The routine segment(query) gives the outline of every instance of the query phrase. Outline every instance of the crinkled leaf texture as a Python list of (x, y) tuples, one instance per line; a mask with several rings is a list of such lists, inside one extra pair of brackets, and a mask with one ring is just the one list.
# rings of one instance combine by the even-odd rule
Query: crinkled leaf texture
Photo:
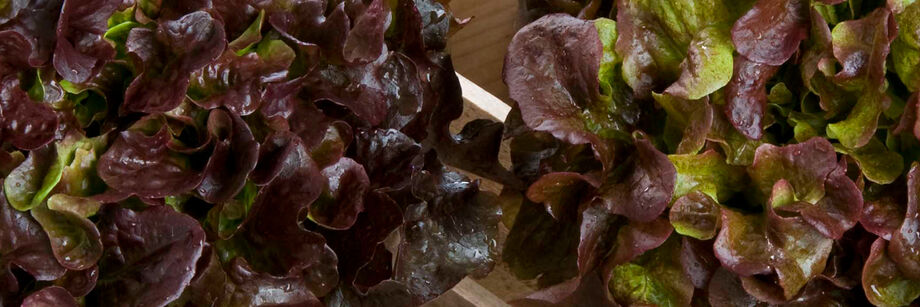
[(544, 17), (528, 25), (516, 34), (509, 47), (509, 51), (519, 56), (507, 57), (504, 69), (504, 76), (512, 99), (518, 102), (524, 122), (533, 130), (549, 132), (561, 140), (576, 144), (600, 142), (594, 132), (589, 129), (588, 117), (594, 106), (600, 103), (598, 74), (602, 50), (602, 45), (593, 22), (580, 20), (567, 15), (557, 14)]
[(678, 2), (654, 0), (617, 1), (617, 22), (620, 29), (620, 38), (616, 43), (616, 50), (623, 58), (623, 74), (626, 81), (639, 97), (649, 97), (651, 92), (665, 90), (669, 93), (685, 99), (700, 99), (728, 83), (731, 77), (733, 48), (730, 34), (731, 24), (736, 17), (736, 7), (722, 1), (684, 1)]
[(52, 251), (50, 241), (41, 227), (28, 213), (17, 211), (7, 203), (5, 193), (0, 193), (0, 235), (0, 286), (0, 296), (4, 301), (15, 299), (15, 295), (20, 291), (21, 286), (12, 270), (14, 267), (24, 271), (36, 280), (43, 281), (54, 280), (65, 275), (66, 269), (58, 263)]
[(205, 234), (198, 222), (186, 215), (175, 211), (170, 206), (155, 206), (139, 212), (129, 209), (114, 207), (105, 208), (100, 225), (105, 252), (100, 262), (100, 275), (96, 291), (90, 294), (90, 298), (102, 305), (125, 304), (147, 304), (159, 306), (164, 305), (178, 298), (182, 292), (196, 274), (196, 264), (201, 256), (205, 242)]

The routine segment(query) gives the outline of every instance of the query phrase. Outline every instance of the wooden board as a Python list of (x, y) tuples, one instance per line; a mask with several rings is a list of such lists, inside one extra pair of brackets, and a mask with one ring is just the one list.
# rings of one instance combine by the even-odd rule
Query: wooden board
[(456, 71), (501, 100), (510, 104), (507, 87), (503, 84), (501, 71), (507, 48), (517, 28), (515, 24), (518, 7), (518, 0), (452, 0), (449, 5), (455, 16), (461, 18), (472, 17), (471, 21), (463, 28), (450, 37), (448, 45)]

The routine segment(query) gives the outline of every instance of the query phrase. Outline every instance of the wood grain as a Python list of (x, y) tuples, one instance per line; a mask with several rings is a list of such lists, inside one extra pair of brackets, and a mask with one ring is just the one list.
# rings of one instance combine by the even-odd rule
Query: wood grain
[(449, 5), (455, 15), (461, 18), (472, 17), (471, 21), (449, 39), (448, 45), (456, 71), (504, 102), (510, 105), (507, 88), (502, 80), (502, 67), (507, 48), (516, 30), (515, 22), (517, 17), (518, 0), (452, 0)]

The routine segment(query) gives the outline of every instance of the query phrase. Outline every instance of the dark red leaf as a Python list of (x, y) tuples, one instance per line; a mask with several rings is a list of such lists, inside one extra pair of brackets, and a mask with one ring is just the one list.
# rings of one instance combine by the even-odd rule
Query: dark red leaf
[(125, 193), (136, 195), (140, 197), (156, 198), (183, 193), (191, 190), (198, 186), (202, 177), (197, 173), (189, 169), (184, 157), (176, 155), (166, 147), (171, 138), (167, 129), (164, 127), (150, 137), (139, 131), (122, 131), (109, 149), (99, 158), (98, 173), (100, 177), (108, 186)]
[(599, 189), (599, 197), (610, 212), (621, 215), (638, 222), (648, 222), (657, 218), (669, 204), (673, 194), (676, 178), (676, 169), (667, 157), (659, 151), (645, 138), (640, 138), (635, 141), (636, 148), (631, 158), (631, 165), (627, 165), (626, 175), (618, 180), (605, 182)]
[(58, 116), (50, 106), (44, 103), (31, 100), (26, 92), (20, 88), (20, 82), (14, 75), (3, 77), (0, 86), (0, 111), (2, 124), (2, 131), (0, 135), (17, 147), (26, 150), (33, 150), (51, 142), (54, 138), (59, 122)]
[(731, 80), (726, 88), (726, 97), (725, 114), (734, 127), (743, 135), (752, 140), (759, 140), (763, 135), (764, 119), (767, 103), (765, 84), (778, 70), (778, 66), (772, 66), (755, 62), (740, 55), (735, 57), (734, 66), (734, 73)]
[(214, 204), (224, 202), (232, 198), (242, 189), (249, 174), (256, 167), (259, 151), (259, 145), (255, 140), (247, 124), (236, 114), (218, 109), (211, 111), (208, 120), (208, 129), (214, 139), (214, 149), (209, 160), (203, 171), (203, 179), (196, 189), (204, 200)]
[(810, 5), (806, 0), (758, 0), (752, 9), (736, 21), (732, 29), (732, 39), (738, 53), (744, 57), (758, 63), (776, 66), (783, 64), (798, 50), (798, 44), (807, 37), (809, 22), (808, 10)]
[(156, 306), (162, 306), (178, 298), (196, 272), (196, 265), (204, 247), (205, 234), (196, 220), (184, 214), (176, 212), (170, 206), (155, 206), (138, 213), (129, 209), (110, 207), (103, 212), (100, 226), (106, 251), (100, 263), (100, 275), (94, 297), (103, 305), (129, 304), (133, 305), (144, 304)]
[(23, 300), (22, 307), (76, 307), (80, 306), (76, 300), (68, 291), (63, 288), (55, 286), (49, 286), (31, 294)]

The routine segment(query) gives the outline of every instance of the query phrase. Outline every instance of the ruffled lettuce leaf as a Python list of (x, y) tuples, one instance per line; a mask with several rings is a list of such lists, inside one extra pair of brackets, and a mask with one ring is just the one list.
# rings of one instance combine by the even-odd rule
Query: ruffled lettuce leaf
[(758, 0), (753, 7), (737, 20), (732, 29), (732, 41), (739, 54), (753, 62), (774, 66), (780, 65), (787, 61), (798, 48), (799, 43), (807, 36), (809, 17), (808, 11), (809, 7), (808, 1), (794, 0)]
[(510, 58), (505, 64), (504, 75), (512, 99), (518, 102), (524, 122), (533, 130), (549, 132), (561, 140), (575, 144), (593, 143), (597, 146), (602, 129), (621, 129), (618, 122), (608, 119), (604, 102), (600, 98), (598, 74), (603, 53), (603, 46), (594, 22), (580, 20), (568, 15), (548, 15), (526, 26), (516, 34), (509, 47), (510, 51), (520, 56)]
[(888, 249), (888, 257), (895, 262), (902, 273), (907, 277), (911, 279), (920, 279), (920, 256), (916, 252), (918, 247), (917, 232), (920, 231), (920, 214), (918, 211), (917, 195), (920, 191), (920, 166), (915, 162), (912, 166), (907, 178), (907, 194), (908, 198), (907, 207), (903, 221), (898, 229), (892, 233), (891, 239)]
[(895, 15), (895, 19), (898, 26), (898, 31), (897, 36), (891, 44), (891, 52), (894, 69), (900, 79), (907, 88), (912, 91), (920, 90), (920, 73), (917, 72), (916, 68), (920, 63), (920, 26), (919, 18), (920, 14), (920, 4), (915, 2), (906, 6), (903, 11)]
[(646, 138), (637, 138), (635, 142), (635, 152), (631, 155), (630, 162), (622, 165), (621, 177), (607, 181), (598, 188), (598, 196), (609, 212), (625, 216), (631, 220), (646, 222), (653, 220), (668, 206), (674, 193), (677, 174), (675, 167), (664, 154), (659, 151)]
[(198, 186), (202, 178), (200, 174), (189, 167), (187, 158), (169, 149), (167, 145), (172, 140), (168, 129), (164, 126), (155, 131), (152, 135), (146, 135), (144, 131), (128, 130), (121, 132), (106, 152), (99, 158), (98, 167), (99, 177), (110, 187), (121, 192), (145, 197), (156, 198), (177, 194), (193, 190)]
[(725, 202), (736, 193), (745, 188), (741, 183), (747, 178), (743, 168), (727, 164), (724, 157), (718, 152), (713, 150), (709, 150), (701, 154), (669, 155), (668, 158), (675, 167), (677, 174), (673, 196), (674, 201), (695, 191), (699, 191), (718, 202)]
[(182, 16), (178, 19), (159, 23), (156, 29), (138, 28), (132, 29), (128, 37), (127, 50), (139, 62), (135, 65), (142, 68), (140, 73), (125, 91), (125, 101), (121, 108), (121, 113), (132, 112), (159, 113), (171, 110), (181, 103), (189, 86), (190, 74), (218, 58), (226, 47), (226, 41), (223, 23), (205, 11), (199, 11)]
[(448, 170), (434, 161), (427, 161), (426, 169), (413, 176), (411, 193), (422, 202), (407, 207), (405, 215), (406, 223), (400, 234), (405, 238), (399, 246), (395, 268), (394, 280), (405, 283), (415, 298), (416, 303), (427, 301), (448, 290), (466, 276), (483, 277), (494, 267), (497, 253), (493, 240), (497, 235), (501, 210), (489, 195), (478, 190), (478, 181), (473, 181), (458, 173)]
[(108, 30), (108, 21), (115, 11), (124, 10), (127, 2), (119, 0), (109, 0), (98, 2), (74, 0), (65, 0), (58, 21), (56, 42), (53, 60), (54, 67), (63, 79), (75, 83), (84, 83), (98, 73), (106, 62), (114, 58), (116, 51), (112, 45), (102, 37)]
[(728, 83), (731, 76), (733, 48), (730, 33), (731, 24), (737, 16), (737, 12), (726, 3), (718, 1), (688, 1), (677, 3), (653, 0), (649, 1), (617, 1), (617, 18), (620, 34), (616, 49), (623, 58), (623, 74), (626, 81), (639, 97), (649, 97), (651, 91), (664, 90), (681, 98), (695, 100), (707, 95)]
[(632, 262), (615, 267), (612, 272), (612, 279), (610, 283), (611, 292), (617, 301), (624, 304), (653, 304), (659, 306), (683, 306), (689, 304), (693, 293), (693, 287), (683, 269), (679, 256), (680, 242), (675, 237), (668, 240), (661, 246), (644, 254)]
[(202, 173), (202, 180), (195, 190), (201, 195), (203, 200), (213, 203), (220, 203), (228, 201), (240, 192), (246, 182), (246, 178), (255, 167), (258, 159), (259, 147), (249, 127), (238, 115), (218, 109), (211, 111), (208, 117), (208, 131), (214, 142), (214, 147), (210, 157)]
[(50, 286), (42, 289), (31, 294), (23, 300), (22, 306), (31, 307), (55, 306), (68, 307), (75, 307), (80, 306), (77, 301), (66, 289), (56, 286)]
[(765, 116), (768, 98), (766, 92), (766, 83), (777, 71), (779, 67), (752, 61), (743, 56), (736, 56), (734, 63), (734, 73), (731, 80), (725, 90), (725, 96), (726, 102), (724, 111), (731, 124), (745, 137), (756, 140), (763, 136), (763, 128), (766, 124)]
[(909, 279), (899, 270), (897, 265), (892, 260), (887, 250), (889, 245), (884, 239), (879, 238), (872, 244), (871, 253), (864, 266), (862, 276), (862, 285), (868, 300), (873, 304), (877, 306), (901, 306), (909, 304), (920, 296), (920, 285), (914, 280)]
[(0, 135), (4, 140), (21, 149), (28, 150), (33, 150), (49, 143), (54, 139), (59, 120), (58, 116), (50, 106), (30, 98), (27, 92), (20, 87), (20, 82), (14, 75), (9, 75), (0, 80), (0, 111), (4, 115), (2, 119), (2, 129)]
[(206, 235), (196, 220), (167, 206), (157, 206), (138, 212), (129, 209), (113, 207), (106, 208), (99, 225), (105, 250), (102, 258), (99, 263), (100, 269), (97, 287), (87, 299), (100, 304), (111, 304), (122, 303), (164, 305), (177, 299), (196, 273), (196, 264), (201, 256)]
[(4, 300), (15, 299), (16, 294), (25, 286), (20, 284), (13, 271), (14, 267), (24, 271), (37, 281), (46, 281), (58, 279), (66, 273), (66, 269), (58, 263), (53, 253), (48, 237), (37, 222), (28, 214), (14, 209), (6, 200), (6, 195), (0, 195), (0, 219), (0, 281), (4, 281), (0, 287), (0, 295)]
[(677, 233), (687, 236), (702, 240), (708, 240), (714, 237), (717, 232), (721, 227), (721, 210), (719, 205), (711, 198), (707, 195), (697, 190), (681, 197), (676, 200), (672, 206), (669, 213), (669, 221)]

